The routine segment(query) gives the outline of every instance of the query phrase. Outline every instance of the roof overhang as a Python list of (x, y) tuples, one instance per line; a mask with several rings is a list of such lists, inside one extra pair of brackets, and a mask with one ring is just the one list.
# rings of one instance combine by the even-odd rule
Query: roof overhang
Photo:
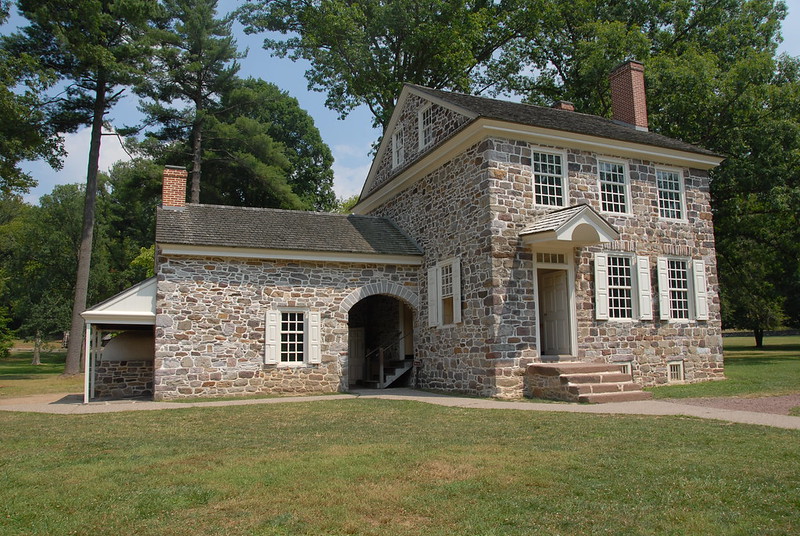
[(581, 205), (545, 215), (519, 233), (523, 244), (529, 247), (555, 249), (566, 247), (580, 247), (612, 242), (620, 238), (619, 232), (601, 216), (588, 205)]
[(307, 261), (322, 262), (337, 262), (375, 264), (391, 264), (420, 266), (423, 258), (421, 255), (392, 255), (361, 253), (271, 249), (192, 245), (180, 244), (158, 243), (161, 254), (188, 256), (241, 258), (254, 259)]
[[(659, 164), (708, 170), (717, 166), (723, 161), (724, 157), (666, 148), (649, 145), (532, 126), (485, 118), (478, 118), (445, 141), (363, 199), (351, 210), (357, 214), (367, 214), (393, 197), (420, 180), (431, 172), (467, 149), (485, 139), (494, 137), (525, 141), (536, 144), (584, 150), (607, 156), (626, 157), (654, 162)], [(380, 161), (377, 156), (374, 162)]]
[(88, 324), (124, 325), (154, 325), (156, 316), (156, 289), (157, 283), (156, 278), (152, 277), (133, 286), (83, 312), (82, 316)]

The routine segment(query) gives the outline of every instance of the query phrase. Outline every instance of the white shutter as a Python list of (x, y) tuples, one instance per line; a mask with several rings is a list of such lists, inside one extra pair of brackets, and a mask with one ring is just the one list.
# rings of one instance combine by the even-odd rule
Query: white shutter
[(638, 287), (639, 319), (644, 320), (653, 320), (650, 271), (649, 262), (649, 257), (645, 256), (637, 256), (636, 261), (636, 267), (638, 279)]
[(608, 320), (609, 316), (608, 301), (609, 303), (608, 284), (608, 262), (606, 253), (595, 253), (595, 260), (594, 278), (595, 286), (595, 316), (597, 320)]
[(438, 278), (439, 271), (438, 267), (435, 266), (428, 269), (428, 327), (439, 326), (439, 276)]
[(455, 257), (452, 262), (452, 281), (453, 303), (453, 323), (460, 323), (462, 320), (462, 310), (461, 278), (460, 259)]
[(264, 360), (265, 364), (278, 364), (278, 351), (279, 337), (280, 311), (270, 310), (266, 314), (265, 347), (265, 353)]
[(319, 311), (312, 311), (307, 314), (307, 328), (308, 342), (307, 355), (308, 363), (313, 364), (317, 364), (321, 363), (321, 315)]
[(694, 289), (695, 307), (695, 318), (698, 320), (708, 320), (709, 318), (706, 274), (704, 261), (696, 258), (693, 262)]
[(658, 280), (659, 290), (659, 298), (660, 320), (669, 320), (669, 297), (668, 274), (668, 260), (664, 257), (659, 257), (657, 261)]

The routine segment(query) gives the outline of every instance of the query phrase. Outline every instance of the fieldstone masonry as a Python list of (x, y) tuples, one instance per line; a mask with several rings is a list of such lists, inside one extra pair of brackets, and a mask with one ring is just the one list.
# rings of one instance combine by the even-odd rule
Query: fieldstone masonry
[(154, 372), (153, 361), (113, 361), (101, 359), (96, 366), (95, 389), (94, 394), (95, 398), (123, 398), (146, 397), (153, 395), (153, 377)]
[[(159, 400), (204, 396), (225, 396), (264, 393), (286, 393), (333, 392), (347, 389), (347, 339), (348, 307), (367, 295), (400, 293), (413, 308), (417, 302), (417, 268), (413, 266), (345, 263), (273, 261), (226, 258), (199, 258), (161, 255), (158, 260), (158, 277), (154, 399)], [(297, 366), (265, 365), (264, 356), (266, 311), (273, 308), (291, 308), (320, 311), (322, 324), (322, 358), (320, 364)]]

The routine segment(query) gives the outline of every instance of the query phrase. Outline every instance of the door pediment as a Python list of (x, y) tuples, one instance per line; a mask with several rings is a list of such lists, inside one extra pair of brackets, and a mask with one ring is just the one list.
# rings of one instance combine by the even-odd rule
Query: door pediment
[(581, 204), (563, 209), (557, 210), (539, 217), (519, 233), (524, 245), (530, 245), (553, 247), (560, 246), (579, 247), (610, 242), (619, 239), (619, 232), (590, 206), (585, 204)]

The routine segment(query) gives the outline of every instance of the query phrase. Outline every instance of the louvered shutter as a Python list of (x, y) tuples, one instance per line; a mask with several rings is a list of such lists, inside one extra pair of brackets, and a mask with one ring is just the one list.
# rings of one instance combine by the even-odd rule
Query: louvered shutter
[(659, 257), (657, 261), (658, 280), (659, 290), (659, 297), (660, 319), (663, 320), (669, 320), (670, 316), (669, 311), (669, 297), (668, 274), (668, 259), (664, 257)]
[(428, 287), (428, 326), (431, 327), (438, 326), (440, 322), (439, 319), (439, 286), (438, 267), (435, 266), (428, 269), (428, 279), (427, 283)]
[(653, 320), (652, 301), (652, 295), (650, 274), (649, 257), (645, 256), (637, 256), (636, 262), (638, 288), (639, 319), (644, 320)]
[(606, 253), (595, 253), (594, 277), (595, 287), (595, 315), (597, 320), (608, 320), (609, 316), (608, 301), (609, 303), (608, 284), (608, 257)]
[(698, 259), (693, 261), (694, 292), (695, 304), (695, 318), (698, 320), (709, 320), (707, 284), (705, 268), (705, 264), (703, 260)]
[(453, 323), (460, 323), (462, 320), (462, 311), (461, 276), (460, 259), (456, 257), (452, 262), (452, 281), (453, 303)]
[(312, 311), (307, 314), (308, 353), (307, 355), (308, 363), (313, 364), (317, 364), (321, 363), (321, 315), (319, 311)]
[(280, 311), (271, 310), (266, 313), (265, 347), (265, 353), (264, 360), (265, 364), (278, 364), (279, 329), (280, 319)]

